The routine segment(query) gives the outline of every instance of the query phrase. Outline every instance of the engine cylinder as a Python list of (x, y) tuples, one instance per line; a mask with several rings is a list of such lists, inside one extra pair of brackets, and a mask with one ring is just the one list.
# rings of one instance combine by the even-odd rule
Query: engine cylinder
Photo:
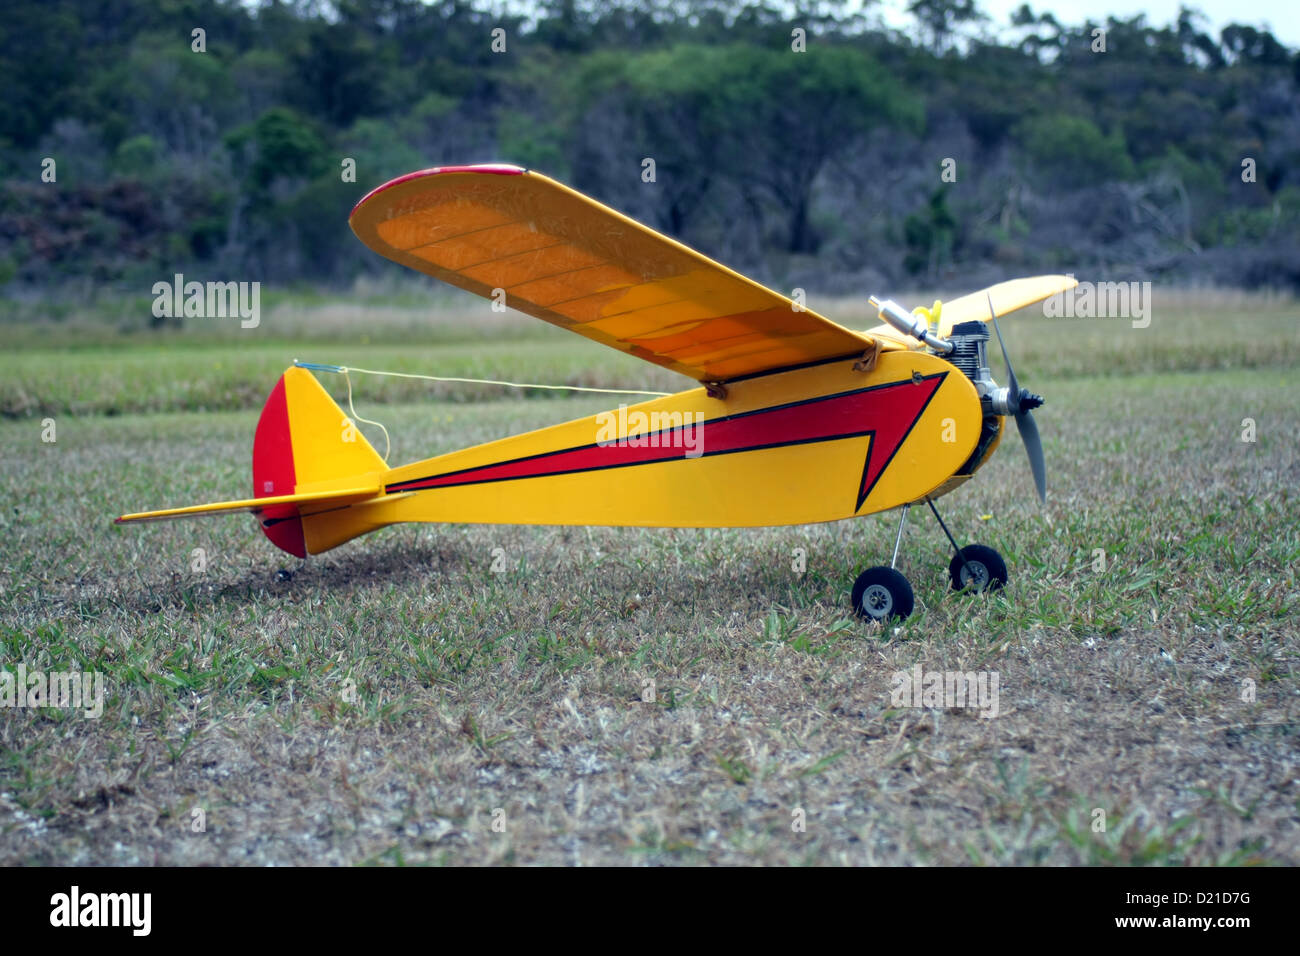
[(981, 381), (989, 379), (986, 351), (986, 347), (990, 337), (988, 327), (985, 323), (978, 321), (972, 321), (957, 324), (953, 328), (948, 340), (953, 344), (953, 351), (943, 357), (961, 370), (966, 377), (978, 385)]

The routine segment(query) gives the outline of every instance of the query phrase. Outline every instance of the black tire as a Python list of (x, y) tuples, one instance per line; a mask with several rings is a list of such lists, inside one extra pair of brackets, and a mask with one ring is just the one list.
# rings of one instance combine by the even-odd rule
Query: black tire
[[(955, 555), (949, 567), (951, 585), (953, 589), (958, 591), (965, 590), (969, 585), (977, 594), (986, 590), (998, 590), (1008, 582), (1008, 575), (1005, 563), (999, 553), (990, 547), (974, 544), (961, 548), (961, 558)], [(973, 584), (970, 579), (973, 574), (976, 580)]]
[(852, 589), (852, 600), (855, 613), (869, 620), (885, 621), (891, 618), (902, 620), (910, 615), (914, 606), (914, 598), (911, 586), (906, 577), (893, 568), (878, 566), (867, 569), (859, 575)]

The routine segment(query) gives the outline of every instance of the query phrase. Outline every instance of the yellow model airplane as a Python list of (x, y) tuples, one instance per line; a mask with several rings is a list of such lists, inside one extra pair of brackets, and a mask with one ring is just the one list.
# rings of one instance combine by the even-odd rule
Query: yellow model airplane
[(908, 507), (928, 503), (953, 545), (952, 585), (980, 590), (1006, 583), (1006, 567), (996, 551), (978, 544), (959, 549), (932, 502), (968, 479), (987, 461), (1000, 439), (1005, 416), (1015, 416), (1030, 455), (1040, 498), (1046, 490), (1042, 451), (1030, 412), (1042, 400), (1019, 387), (1008, 361), (1009, 388), (995, 385), (986, 360), (987, 321), (1072, 287), (1071, 277), (1049, 276), (1007, 282), (914, 316), (892, 302), (870, 301), (887, 323), (864, 332), (851, 331), (546, 177), (511, 165), (433, 168), (400, 177), (370, 192), (354, 209), (349, 223), (362, 242), (383, 256), (696, 380), (702, 387), (390, 469), (303, 364), (285, 371), (260, 414), (253, 447), (253, 499), (125, 515), (118, 523), (251, 510), (272, 543), (298, 557), (324, 552), (364, 533), (402, 521), (696, 527), (789, 525), (849, 518), (902, 508), (891, 565), (866, 569), (851, 589), (854, 609), (868, 618), (906, 617), (913, 609), (913, 589), (895, 566)]

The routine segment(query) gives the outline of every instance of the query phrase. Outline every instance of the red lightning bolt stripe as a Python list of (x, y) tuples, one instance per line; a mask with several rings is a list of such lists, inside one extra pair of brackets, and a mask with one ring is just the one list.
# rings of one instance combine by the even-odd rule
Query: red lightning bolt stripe
[[(870, 436), (856, 498), (856, 513), (938, 390), (947, 373), (943, 373), (834, 394), (715, 419), (699, 424), (691, 446), (701, 450), (700, 458), (792, 445)], [(680, 434), (687, 426), (629, 437), (639, 444), (586, 445), (394, 483), (385, 489), (390, 493), (567, 474), (685, 459), (688, 449)]]

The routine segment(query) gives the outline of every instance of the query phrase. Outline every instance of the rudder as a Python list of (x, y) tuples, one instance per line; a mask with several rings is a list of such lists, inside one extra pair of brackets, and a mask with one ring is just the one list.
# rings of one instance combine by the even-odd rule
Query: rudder
[[(354, 486), (361, 479), (386, 473), (389, 468), (350, 419), (307, 369), (292, 367), (284, 373), (273, 388), (262, 411), (254, 437), (252, 470), (254, 498), (309, 492), (321, 492)], [(308, 505), (289, 504), (269, 507), (261, 514), (261, 529), (277, 547), (300, 558), (319, 553), (377, 526), (349, 521), (341, 523), (311, 512)]]

